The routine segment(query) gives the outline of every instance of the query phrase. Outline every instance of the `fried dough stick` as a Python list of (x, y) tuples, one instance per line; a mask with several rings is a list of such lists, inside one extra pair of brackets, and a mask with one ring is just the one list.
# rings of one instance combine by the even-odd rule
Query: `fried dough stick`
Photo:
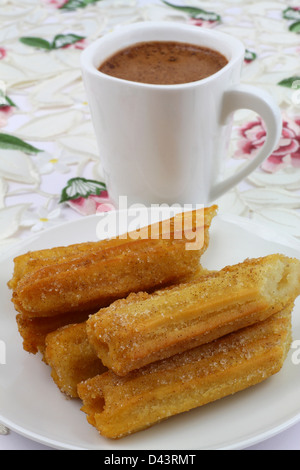
[(22, 279), (25, 276), (39, 270), (44, 267), (64, 263), (68, 261), (75, 260), (87, 254), (96, 252), (105, 248), (117, 246), (127, 243), (127, 239), (121, 239), (117, 237), (107, 240), (102, 240), (98, 242), (89, 242), (58, 247), (29, 252), (19, 256), (14, 259), (14, 270), (12, 278), (8, 283), (8, 287), (14, 290)]
[(51, 375), (58, 388), (69, 397), (74, 398), (78, 397), (77, 386), (80, 382), (93, 377), (106, 371), (107, 370), (95, 353), (89, 342), (87, 337), (85, 323), (70, 325), (59, 329), (46, 336), (46, 346), (44, 356), (44, 360), (51, 368)]
[(233, 266), (228, 266), (220, 271), (194, 281), (150, 294), (144, 293), (130, 295), (127, 299), (119, 300), (90, 317), (87, 322), (87, 332), (91, 343), (104, 365), (111, 369), (118, 375), (123, 376), (133, 370), (208, 342), (227, 334), (260, 321), (281, 310), (288, 304), (293, 302), (300, 293), (300, 261), (281, 255), (271, 255), (263, 258), (248, 260)]
[(19, 256), (14, 259), (14, 270), (12, 279), (8, 282), (8, 286), (12, 289), (16, 288), (20, 280), (26, 275), (42, 268), (50, 265), (63, 263), (73, 258), (76, 258), (86, 253), (91, 252), (95, 249), (98, 242), (89, 242), (85, 243), (61, 247), (30, 252)]
[(268, 319), (204, 345), (130, 373), (124, 377), (120, 377), (110, 371), (78, 384), (78, 393), (83, 403), (82, 411), (86, 413), (88, 422), (106, 437), (116, 439), (147, 428), (164, 419), (206, 404), (235, 393), (261, 382), (281, 370), (291, 343), (291, 306), (282, 312), (272, 316)]
[[(37, 317), (31, 318), (22, 314), (18, 314), (16, 317), (19, 333), (23, 339), (23, 349), (27, 352), (34, 354), (39, 352), (43, 354), (45, 350), (45, 343), (47, 335), (65, 326), (84, 322), (88, 319), (89, 315), (96, 313), (95, 310), (91, 312), (73, 312), (60, 315), (45, 317)], [(197, 273), (186, 282), (190, 282), (190, 279), (197, 279), (212, 272), (202, 268), (201, 267)], [(172, 288), (170, 286), (164, 289)]]
[[(61, 391), (72, 398), (78, 397), (77, 390), (77, 385), (84, 380), (95, 376), (107, 370), (90, 344), (86, 330), (86, 323), (67, 325), (52, 332), (45, 337), (40, 338), (40, 345), (39, 350), (43, 353), (44, 361), (50, 366), (52, 370), (51, 374), (54, 381)], [(32, 322), (35, 324), (39, 321), (45, 321), (42, 317), (41, 319), (25, 319), (25, 322)], [(29, 334), (29, 340), (33, 339)]]
[[(100, 242), (95, 245), (96, 249), (66, 260), (48, 265), (27, 274), (19, 281), (13, 281), (12, 285), (17, 283), (13, 293), (12, 300), (17, 311), (28, 317), (45, 317), (77, 311), (96, 311), (100, 308), (108, 305), (115, 300), (127, 296), (130, 292), (149, 291), (174, 283), (178, 282), (191, 276), (198, 270), (201, 256), (207, 248), (209, 241), (209, 229), (213, 218), (216, 214), (217, 206), (209, 208), (177, 215), (173, 218), (144, 228), (138, 231), (127, 234), (117, 243), (115, 238), (111, 241)], [(192, 234), (200, 242), (190, 249), (186, 247), (191, 244), (191, 238)], [(189, 224), (189, 230), (184, 229)]]
[(27, 352), (35, 354), (39, 352), (43, 354), (45, 349), (45, 341), (48, 334), (64, 326), (78, 322), (85, 322), (89, 315), (85, 312), (75, 312), (73, 313), (68, 313), (64, 315), (36, 318), (30, 318), (20, 314), (16, 315), (18, 330), (23, 340), (23, 349)]

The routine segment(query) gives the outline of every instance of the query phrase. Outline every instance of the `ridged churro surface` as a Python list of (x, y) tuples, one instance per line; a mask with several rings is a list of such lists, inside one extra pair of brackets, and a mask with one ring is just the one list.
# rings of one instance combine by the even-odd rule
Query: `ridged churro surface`
[[(59, 329), (58, 324), (62, 322), (70, 323), (72, 319), (72, 314), (63, 320), (63, 316), (44, 318), (22, 318), (23, 328), (27, 332), (23, 331), (24, 343), (27, 348), (28, 352), (35, 352), (39, 351), (43, 354), (44, 360), (51, 368), (51, 374), (54, 381), (60, 390), (67, 395), (72, 398), (78, 397), (77, 390), (77, 385), (82, 381), (97, 375), (107, 370), (98, 357), (94, 349), (90, 344), (86, 330), (86, 322), (78, 324), (67, 324)], [(51, 329), (51, 333), (47, 334), (48, 329)]]
[(88, 340), (86, 332), (85, 323), (70, 325), (61, 328), (47, 335), (45, 343), (44, 361), (51, 367), (51, 375), (58, 388), (69, 397), (74, 398), (78, 397), (77, 390), (77, 385), (81, 382), (104, 372), (107, 370), (103, 365), (96, 355)]
[[(46, 317), (73, 312), (89, 312), (108, 305), (115, 300), (127, 296), (130, 292), (149, 291), (190, 277), (199, 269), (200, 257), (207, 248), (209, 241), (209, 229), (213, 218), (216, 214), (217, 206), (206, 209), (178, 215), (167, 221), (146, 227), (139, 232), (125, 234), (124, 238), (72, 247), (47, 250), (43, 252), (39, 252), (16, 259), (14, 276), (9, 284), (13, 289), (12, 300), (18, 312), (27, 317)], [(187, 244), (191, 244), (190, 235), (197, 232), (199, 244), (196, 249), (187, 249)], [(178, 221), (192, 221), (187, 232), (183, 224), (180, 230)], [(152, 238), (146, 238), (150, 234)]]
[(87, 332), (91, 343), (104, 364), (117, 374), (122, 376), (133, 370), (213, 340), (224, 335), (263, 320), (282, 309), (288, 304), (292, 303), (300, 293), (300, 261), (281, 255), (271, 255), (263, 258), (247, 260), (234, 266), (229, 266), (218, 272), (208, 274), (193, 281), (149, 294), (145, 293), (133, 294), (126, 299), (119, 300), (90, 317), (87, 323)]
[(88, 422), (92, 425), (105, 437), (116, 439), (147, 428), (160, 421), (172, 416), (206, 404), (254, 385), (266, 379), (280, 370), (286, 358), (291, 342), (291, 317), (292, 305), (264, 321), (230, 334), (219, 339), (130, 373), (124, 377), (120, 377), (110, 371), (78, 384), (78, 393), (83, 402), (82, 411), (86, 413)]

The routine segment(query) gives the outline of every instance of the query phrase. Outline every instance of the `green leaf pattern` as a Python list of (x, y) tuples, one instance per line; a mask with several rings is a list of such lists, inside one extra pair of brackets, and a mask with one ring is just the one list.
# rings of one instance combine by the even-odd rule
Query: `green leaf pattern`
[(300, 31), (300, 21), (298, 21), (290, 25), (289, 29), (291, 32), (298, 33), (299, 35)]
[(98, 181), (87, 179), (80, 177), (76, 177), (78, 178), (73, 178), (68, 181), (67, 186), (63, 190), (61, 196), (60, 203), (66, 202), (68, 201), (77, 199), (81, 197), (83, 198), (87, 198), (91, 195), (95, 195), (99, 196), (102, 192), (106, 190), (106, 185), (103, 183)]
[(247, 62), (251, 62), (257, 58), (257, 54), (254, 52), (247, 49), (246, 48), (244, 60)]
[(290, 21), (294, 21), (289, 27), (289, 31), (299, 34), (300, 32), (300, 7), (289, 7), (284, 10), (282, 14), (283, 18)]
[(75, 10), (78, 8), (84, 8), (88, 6), (89, 4), (93, 4), (98, 2), (102, 0), (69, 0), (69, 1), (64, 4), (64, 5), (59, 8), (62, 10), (68, 10), (70, 11)]
[(31, 154), (36, 154), (41, 152), (43, 151), (39, 149), (14, 136), (12, 135), (7, 134), (3, 133), (0, 133), (0, 149), (15, 150), (23, 151), (24, 153)]
[(188, 14), (191, 18), (196, 19), (200, 19), (206, 21), (215, 21), (219, 22), (221, 19), (220, 15), (214, 12), (205, 10), (200, 8), (188, 6), (178, 6), (167, 1), (163, 0), (162, 0), (164, 4), (173, 8), (181, 11)]
[(278, 85), (296, 90), (300, 89), (300, 75), (298, 76), (294, 76), (281, 80), (278, 84)]
[(34, 47), (40, 49), (51, 50), (52, 48), (51, 43), (48, 42), (48, 41), (38, 37), (21, 37), (20, 40), (20, 42), (27, 46)]
[(80, 36), (73, 34), (67, 34), (65, 35), (61, 34), (56, 36), (55, 37), (52, 43), (52, 49), (57, 49), (65, 47), (65, 46), (74, 44), (79, 41), (80, 41), (86, 38), (84, 36)]
[(33, 47), (40, 49), (44, 49), (49, 51), (62, 48), (76, 43), (84, 39), (84, 36), (79, 36), (75, 34), (60, 34), (56, 35), (51, 43), (44, 39), (37, 37), (21, 37), (19, 41), (28, 46)]
[(16, 107), (18, 106), (13, 102), (13, 100), (6, 95), (4, 98), (6, 102), (2, 106), (1, 104), (1, 91), (0, 93), (0, 107), (3, 106), (7, 106)]
[(15, 107), (16, 107), (16, 105), (12, 100), (12, 99), (7, 96), (4, 91), (0, 89), (0, 109), (8, 106)]
[(283, 18), (287, 19), (288, 20), (299, 20), (300, 22), (300, 9), (292, 8), (293, 7), (289, 7), (283, 11)]

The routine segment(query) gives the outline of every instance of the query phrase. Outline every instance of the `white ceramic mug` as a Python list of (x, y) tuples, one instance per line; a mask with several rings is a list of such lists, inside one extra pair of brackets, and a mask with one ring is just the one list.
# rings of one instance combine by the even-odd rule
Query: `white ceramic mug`
[[(111, 198), (118, 206), (119, 196), (127, 196), (128, 204), (141, 203), (149, 206), (153, 204), (208, 204), (215, 200), (247, 176), (271, 154), (280, 139), (282, 124), (280, 110), (267, 93), (252, 86), (239, 85), (245, 50), (240, 40), (223, 33), (174, 22), (142, 22), (120, 28), (95, 41), (82, 54), (82, 72), (108, 189)], [(215, 74), (199, 81), (176, 85), (154, 85), (122, 80), (102, 73), (97, 69), (108, 58), (120, 50), (134, 44), (147, 41), (172, 41), (190, 43), (219, 51), (227, 58), (228, 64)], [(231, 131), (232, 117), (234, 111), (241, 108), (253, 110), (261, 116), (267, 128), (266, 142), (256, 157), (243, 169), (233, 176), (221, 181), (221, 170), (225, 158)]]

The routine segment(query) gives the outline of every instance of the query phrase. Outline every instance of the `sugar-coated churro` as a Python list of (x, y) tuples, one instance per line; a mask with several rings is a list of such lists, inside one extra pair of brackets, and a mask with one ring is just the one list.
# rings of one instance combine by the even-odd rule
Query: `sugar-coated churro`
[(150, 294), (145, 293), (133, 294), (126, 299), (119, 300), (90, 317), (87, 322), (87, 331), (90, 341), (102, 362), (117, 374), (122, 376), (133, 370), (192, 348), (267, 318), (295, 300), (300, 294), (300, 261), (281, 255), (271, 255), (263, 258), (247, 260), (234, 266), (229, 266), (220, 271), (192, 281)]
[[(115, 300), (127, 296), (130, 292), (147, 291), (180, 281), (194, 274), (199, 268), (200, 257), (207, 248), (209, 241), (209, 230), (212, 220), (216, 214), (217, 206), (205, 209), (178, 214), (166, 224), (166, 221), (148, 226), (138, 231), (129, 233), (114, 239), (95, 243), (92, 248), (90, 243), (80, 247), (60, 248), (50, 251), (40, 252), (16, 259), (14, 276), (9, 284), (13, 289), (12, 300), (18, 312), (27, 317), (46, 317), (75, 312), (89, 312), (108, 305)], [(191, 233), (199, 233), (201, 242), (196, 249), (186, 249), (186, 245), (191, 242)], [(185, 230), (184, 223), (178, 228), (182, 220), (191, 220), (189, 231)]]
[(16, 319), (18, 330), (23, 341), (23, 349), (27, 352), (35, 354), (39, 352), (43, 354), (45, 349), (45, 341), (48, 334), (55, 331), (63, 326), (79, 322), (83, 322), (87, 320), (89, 314), (85, 312), (72, 312), (64, 315), (50, 316), (49, 317), (31, 318), (18, 313)]
[(102, 435), (114, 440), (149, 427), (160, 421), (175, 415), (209, 403), (252, 386), (277, 373), (282, 367), (287, 355), (291, 341), (291, 315), (292, 305), (283, 311), (261, 322), (225, 336), (212, 342), (155, 363), (133, 372), (122, 378), (110, 371), (78, 384), (78, 393), (83, 403), (82, 411), (86, 413), (88, 422), (96, 428)]
[[(86, 330), (86, 322), (78, 324), (67, 324), (59, 329), (58, 325), (62, 322), (70, 323), (72, 319), (72, 314), (63, 320), (63, 316), (44, 318), (22, 318), (23, 328), (24, 344), (29, 352), (36, 352), (40, 351), (43, 355), (44, 360), (52, 369), (51, 374), (54, 381), (61, 391), (67, 395), (73, 398), (77, 397), (77, 384), (84, 380), (107, 370), (98, 357), (94, 349), (90, 344)], [(47, 334), (48, 329), (51, 329), (51, 333)], [(197, 279), (199, 274), (192, 279)]]
[(70, 325), (61, 328), (47, 335), (45, 343), (44, 361), (51, 367), (51, 375), (58, 388), (69, 397), (74, 398), (78, 397), (77, 390), (77, 385), (84, 380), (91, 378), (108, 370), (103, 365), (95, 353), (88, 340), (86, 332), (85, 323), (80, 324)]

